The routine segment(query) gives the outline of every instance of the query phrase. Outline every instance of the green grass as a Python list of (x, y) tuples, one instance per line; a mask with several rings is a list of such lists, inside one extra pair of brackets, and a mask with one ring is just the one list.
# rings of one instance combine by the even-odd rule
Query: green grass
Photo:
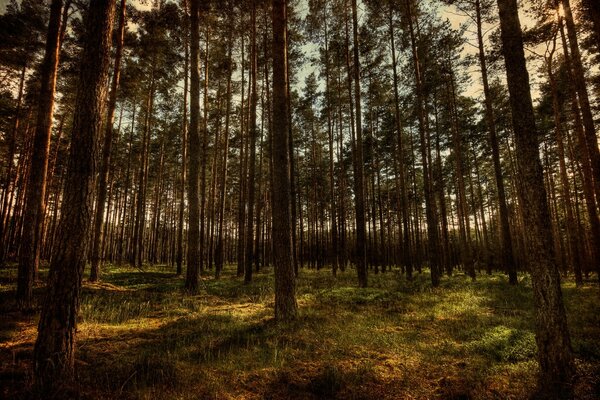
[[(369, 289), (357, 289), (355, 273), (350, 270), (334, 278), (328, 270), (302, 270), (298, 282), (299, 320), (279, 325), (273, 319), (273, 277), (270, 270), (256, 274), (250, 286), (233, 276), (234, 268), (227, 268), (221, 281), (205, 277), (199, 293), (191, 297), (182, 291), (182, 279), (163, 266), (147, 267), (144, 272), (124, 267), (106, 266), (102, 283), (83, 285), (77, 349), (77, 367), (82, 398), (123, 399), (319, 399), (323, 398), (366, 399), (428, 398), (451, 399), (525, 399), (534, 390), (537, 367), (530, 285), (525, 278), (518, 287), (510, 287), (503, 275), (479, 276), (475, 283), (463, 275), (444, 278), (440, 287), (432, 290), (427, 274), (418, 275), (411, 283), (395, 272), (370, 276)], [(0, 387), (7, 387), (3, 395), (25, 396), (30, 379), (31, 355), (37, 315), (24, 316), (14, 311), (13, 301), (16, 268), (0, 269), (0, 350)], [(589, 282), (579, 289), (568, 279), (563, 288), (580, 380), (576, 389), (579, 398), (595, 398), (600, 392), (600, 326), (598, 286)], [(39, 297), (43, 288), (38, 287), (35, 294)]]

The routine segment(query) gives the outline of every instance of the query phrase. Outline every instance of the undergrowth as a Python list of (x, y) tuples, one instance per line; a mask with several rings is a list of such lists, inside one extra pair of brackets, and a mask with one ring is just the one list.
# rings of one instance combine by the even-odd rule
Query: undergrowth
[[(509, 286), (503, 274), (481, 275), (474, 283), (462, 274), (444, 278), (440, 287), (433, 289), (425, 272), (409, 282), (395, 271), (369, 275), (369, 289), (357, 289), (355, 273), (351, 270), (332, 276), (330, 270), (302, 270), (298, 279), (299, 319), (282, 325), (273, 321), (273, 275), (267, 267), (248, 286), (235, 277), (234, 267), (228, 267), (220, 281), (204, 275), (199, 294), (191, 296), (182, 291), (182, 279), (165, 266), (148, 266), (142, 271), (127, 267), (105, 266), (102, 282), (83, 284), (77, 346), (78, 393), (82, 399), (325, 399), (329, 398), (358, 399), (438, 398), (443, 399), (519, 399), (528, 397), (534, 388), (537, 368), (530, 283), (524, 278), (517, 287)], [(38, 315), (22, 315), (14, 310), (15, 267), (0, 270), (0, 349), (0, 397), (26, 398), (31, 378), (31, 355)], [(576, 392), (581, 399), (599, 396), (600, 354), (600, 324), (598, 287), (590, 282), (578, 288), (568, 279), (563, 286), (579, 376)], [(35, 295), (41, 300), (43, 286), (38, 285)]]

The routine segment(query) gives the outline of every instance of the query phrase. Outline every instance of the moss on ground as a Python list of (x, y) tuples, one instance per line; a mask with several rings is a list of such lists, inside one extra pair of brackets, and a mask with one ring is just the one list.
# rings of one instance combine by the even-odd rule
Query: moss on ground
[[(353, 271), (347, 271), (334, 278), (329, 270), (302, 270), (298, 282), (299, 320), (281, 326), (272, 320), (273, 278), (269, 268), (258, 274), (249, 286), (234, 277), (234, 267), (227, 268), (221, 281), (206, 277), (197, 296), (186, 295), (181, 289), (183, 280), (165, 266), (146, 267), (144, 272), (126, 267), (106, 266), (102, 283), (84, 283), (78, 337), (77, 367), (81, 398), (98, 399), (410, 399), (526, 399), (535, 387), (536, 362), (531, 290), (525, 278), (518, 287), (510, 287), (502, 274), (480, 275), (475, 283), (463, 275), (444, 278), (440, 287), (432, 290), (427, 274), (418, 275), (411, 283), (395, 272), (370, 275), (370, 288), (358, 289)], [(37, 314), (22, 315), (14, 310), (15, 267), (0, 269), (0, 397), (26, 397), (31, 379), (31, 351), (36, 332)], [(569, 279), (563, 286), (579, 376), (577, 395), (581, 399), (600, 397), (600, 324), (598, 287), (591, 281), (578, 289)], [(44, 287), (35, 289), (39, 300)]]

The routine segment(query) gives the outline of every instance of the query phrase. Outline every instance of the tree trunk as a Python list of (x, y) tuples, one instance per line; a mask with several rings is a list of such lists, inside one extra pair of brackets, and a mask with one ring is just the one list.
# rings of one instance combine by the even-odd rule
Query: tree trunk
[(76, 102), (79, 106), (75, 111), (70, 151), (57, 237), (57, 244), (51, 261), (47, 296), (41, 313), (34, 353), (34, 373), (36, 384), (47, 397), (57, 397), (55, 390), (74, 378), (75, 333), (77, 326), (77, 314), (79, 307), (79, 295), (92, 222), (96, 150), (99, 136), (108, 76), (110, 41), (116, 0), (91, 0), (84, 24), (86, 28), (76, 98)]
[[(187, 113), (188, 103), (187, 105), (188, 87), (189, 65), (189, 28), (188, 21), (183, 21), (184, 27), (184, 82), (183, 96), (182, 119), (181, 136), (182, 134), (182, 146), (180, 179), (178, 216), (177, 233), (176, 275), (181, 275), (183, 271), (184, 245), (183, 239), (184, 225), (185, 224), (184, 215), (185, 204), (187, 161), (188, 120)], [(184, 0), (184, 13), (186, 20), (188, 17), (188, 1)]]
[(291, 193), (290, 158), (289, 149), (287, 93), (288, 80), (287, 71), (287, 38), (286, 29), (287, 21), (286, 0), (272, 0), (273, 58), (273, 151), (272, 156), (274, 161), (272, 202), (273, 256), (275, 271), (275, 318), (279, 320), (288, 320), (295, 319), (297, 312), (297, 305), (295, 291), (296, 287), (292, 250)]
[(355, 176), (354, 180), (356, 223), (356, 264), (359, 286), (362, 287), (367, 287), (368, 283), (367, 276), (366, 243), (365, 202), (364, 173), (362, 130), (360, 70), (358, 30), (357, 4), (356, 0), (352, 0), (353, 51), (353, 58), (354, 66), (353, 70), (354, 84), (355, 109), (356, 111), (355, 128), (356, 136), (355, 151), (353, 159)]
[(543, 398), (559, 398), (571, 396), (574, 371), (570, 340), (560, 284), (560, 279), (552, 250), (553, 243), (549, 212), (539, 152), (539, 140), (537, 135), (528, 75), (524, 53), (522, 35), (516, 0), (498, 0), (501, 32), (516, 145), (517, 160), (524, 221), (527, 227), (525, 231), (527, 247), (526, 255), (531, 273), (536, 311), (536, 340), (538, 347), (538, 360), (540, 365), (539, 384), (539, 396)]
[(105, 124), (104, 141), (102, 151), (101, 169), (98, 181), (98, 192), (96, 200), (96, 210), (93, 235), (92, 247), (90, 281), (94, 282), (99, 279), (99, 271), (101, 259), (101, 250), (103, 246), (102, 234), (104, 214), (104, 208), (106, 199), (108, 178), (113, 137), (113, 127), (114, 113), (116, 106), (117, 94), (120, 78), (120, 69), (125, 31), (126, 5), (126, 0), (121, 0), (120, 5), (120, 12), (118, 34), (118, 39), (116, 48), (113, 72), (112, 81)]
[[(227, 84), (225, 124), (223, 154), (223, 164), (221, 172), (221, 179), (218, 214), (219, 220), (218, 227), (217, 240), (215, 254), (215, 277), (219, 279), (224, 263), (224, 221), (228, 167), (229, 139), (232, 89), (232, 49), (233, 45), (232, 38), (232, 30), (230, 30), (228, 35), (227, 52)], [(233, 23), (233, 8), (230, 1), (228, 4), (229, 8), (230, 23)]]
[(479, 63), (481, 70), (484, 93), (485, 109), (485, 119), (488, 130), (490, 146), (492, 151), (492, 157), (498, 200), (500, 225), (501, 243), (501, 259), (503, 266), (508, 273), (509, 277), (509, 283), (513, 285), (517, 284), (517, 274), (513, 251), (505, 189), (500, 159), (500, 155), (495, 122), (495, 117), (492, 102), (492, 98), (488, 80), (488, 75), (483, 38), (481, 11), (480, 0), (476, 0), (476, 15)]
[(199, 120), (200, 106), (199, 102), (200, 90), (199, 61), (199, 0), (191, 0), (190, 23), (190, 119), (188, 146), (189, 159), (188, 164), (188, 216), (189, 220), (187, 244), (187, 269), (185, 287), (190, 293), (194, 293), (198, 290), (200, 262), (200, 203), (199, 193), (200, 163), (200, 151)]
[(393, 158), (397, 164), (398, 185), (401, 214), (402, 237), (401, 248), (401, 258), (403, 266), (406, 268), (406, 276), (411, 281), (413, 268), (412, 261), (412, 251), (410, 238), (408, 210), (409, 212), (408, 197), (406, 187), (406, 178), (402, 122), (401, 120), (399, 90), (399, 79), (397, 69), (397, 61), (396, 54), (395, 37), (393, 21), (393, 10), (390, 6), (390, 18), (389, 16), (392, 65), (393, 73), (395, 122), (397, 133), (397, 155)]
[[(600, 267), (598, 262), (599, 258), (600, 240), (600, 220), (596, 205), (597, 205), (594, 192), (594, 181), (591, 150), (586, 141), (585, 124), (582, 119), (580, 112), (581, 103), (578, 102), (576, 89), (571, 85), (567, 85), (567, 92), (569, 97), (575, 132), (579, 149), (578, 156), (581, 165), (583, 181), (583, 190), (590, 227), (591, 244), (590, 251), (590, 256), (591, 264), (596, 266), (597, 272)], [(568, 48), (562, 20), (559, 17), (559, 27), (563, 49), (565, 64), (571, 78), (574, 72), (572, 56)]]
[(33, 285), (35, 277), (35, 272), (38, 268), (41, 244), (41, 229), (45, 212), (45, 196), (47, 177), (49, 149), (52, 125), (56, 79), (59, 57), (61, 22), (61, 15), (63, 4), (63, 0), (53, 0), (51, 4), (49, 25), (44, 58), (41, 68), (40, 80), (41, 84), (38, 100), (38, 106), (36, 124), (27, 185), (25, 195), (25, 202), (23, 226), (20, 249), (17, 285), (17, 303), (20, 309), (26, 309), (31, 307)]
[[(207, 24), (206, 34), (205, 53), (204, 88), (203, 93), (203, 114), (202, 139), (201, 162), (200, 191), (200, 232), (199, 237), (200, 247), (199, 251), (200, 257), (199, 269), (201, 273), (204, 269), (204, 259), (206, 255), (206, 236), (207, 230), (206, 216), (207, 202), (207, 181), (206, 174), (208, 162), (208, 99), (209, 77), (209, 64), (210, 60), (209, 56), (210, 30)], [(203, 5), (207, 8), (207, 3)]]
[(249, 116), (249, 159), (247, 189), (248, 193), (247, 202), (247, 206), (245, 242), (245, 265), (244, 283), (250, 283), (252, 278), (254, 251), (254, 215), (256, 186), (255, 182), (256, 168), (256, 119), (257, 97), (257, 57), (256, 34), (256, 2), (253, 0), (251, 14), (251, 45), (250, 66), (251, 70)]
[(572, 197), (565, 160), (565, 153), (563, 136), (561, 111), (558, 95), (557, 83), (554, 75), (552, 63), (552, 54), (547, 61), (547, 70), (551, 90), (553, 111), (555, 127), (555, 137), (557, 145), (562, 196), (563, 198), (566, 217), (566, 232), (569, 249), (569, 258), (575, 274), (577, 287), (582, 284), (582, 273), (581, 258), (577, 248), (579, 240), (575, 219), (573, 213)]
[(571, 62), (573, 82), (579, 101), (583, 123), (586, 143), (593, 172), (596, 201), (600, 203), (600, 152), (598, 146), (598, 139), (596, 135), (595, 127), (585, 80), (585, 74), (578, 42), (576, 27), (574, 22), (569, 0), (561, 0), (563, 7), (564, 15), (571, 52)]
[(439, 240), (436, 205), (431, 185), (428, 159), (427, 140), (428, 135), (425, 118), (425, 101), (422, 84), (421, 68), (418, 54), (414, 29), (414, 23), (412, 13), (410, 0), (406, 0), (408, 15), (410, 36), (413, 60), (413, 66), (415, 73), (417, 100), (417, 111), (419, 123), (420, 150), (423, 169), (423, 181), (425, 200), (427, 231), (429, 259), (429, 264), (431, 275), (432, 286), (438, 286), (440, 277), (439, 264)]

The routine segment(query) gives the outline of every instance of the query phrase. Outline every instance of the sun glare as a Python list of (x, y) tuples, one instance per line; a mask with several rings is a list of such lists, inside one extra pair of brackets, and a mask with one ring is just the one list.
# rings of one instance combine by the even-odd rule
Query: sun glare
[(564, 8), (562, 2), (560, 5), (559, 3), (558, 11), (558, 15), (562, 18), (566, 17), (565, 16), (565, 13)]

